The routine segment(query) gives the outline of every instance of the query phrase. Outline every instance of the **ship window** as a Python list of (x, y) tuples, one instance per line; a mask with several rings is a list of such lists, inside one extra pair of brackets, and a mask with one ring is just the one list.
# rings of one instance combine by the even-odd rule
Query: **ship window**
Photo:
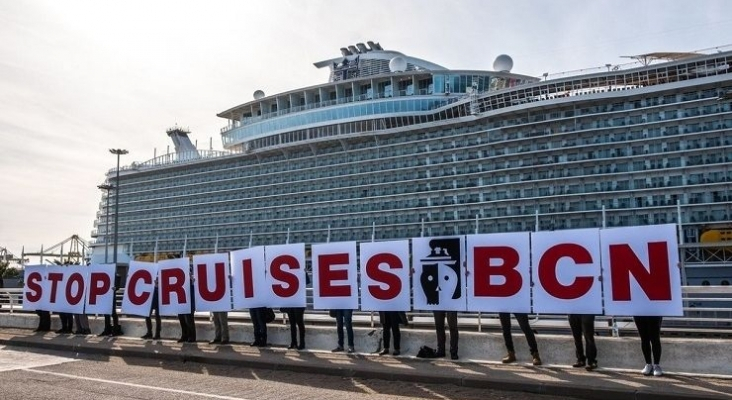
[(722, 280), (721, 283), (722, 286), (729, 286), (729, 281), (727, 280)]

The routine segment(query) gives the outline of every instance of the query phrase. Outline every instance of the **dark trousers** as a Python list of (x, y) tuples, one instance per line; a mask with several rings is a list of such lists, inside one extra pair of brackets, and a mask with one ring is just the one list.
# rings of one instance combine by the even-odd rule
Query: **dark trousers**
[(145, 318), (145, 322), (148, 335), (153, 335), (152, 328), (152, 322), (151, 318), (154, 310), (155, 316), (155, 322), (156, 326), (155, 333), (154, 337), (159, 338), (161, 330), (161, 318), (159, 312), (158, 296), (158, 292), (157, 287), (153, 293), (151, 308), (149, 316)]
[(445, 352), (446, 337), (445, 330), (445, 320), (446, 318), (450, 334), (450, 354), (458, 355), (458, 342), (459, 336), (457, 322), (457, 312), (453, 311), (433, 311), (438, 345), (437, 352), (444, 354)]
[(38, 326), (36, 330), (37, 331), (41, 332), (50, 331), (51, 327), (51, 318), (50, 313), (49, 311), (37, 310), (36, 313), (39, 317), (39, 322)]
[(382, 320), (383, 332), (383, 344), (385, 350), (390, 348), (390, 341), (392, 335), (394, 339), (394, 350), (400, 350), (400, 327), (401, 319), (398, 311), (384, 311)]
[(69, 332), (69, 333), (73, 331), (73, 314), (69, 313), (58, 313), (61, 323), (61, 331), (64, 332)]
[(296, 308), (288, 308), (287, 314), (290, 325), (291, 341), (291, 345), (296, 346), (297, 348), (298, 343), (297, 339), (298, 337), (297, 333), (299, 329), (299, 346), (304, 347), (305, 332), (304, 319), (304, 314), (305, 308), (298, 307)]
[(181, 329), (181, 341), (196, 342), (196, 331), (193, 312), (188, 314), (178, 314), (178, 317)]
[[(527, 313), (515, 313), (513, 314), (526, 338), (531, 354), (538, 353), (538, 345), (534, 334), (530, 326)], [(506, 349), (510, 352), (515, 352), (511, 332), (511, 324), (510, 313), (499, 313), (499, 317)]]
[(346, 331), (348, 346), (350, 347), (354, 347), (354, 336), (352, 322), (352, 316), (353, 310), (339, 309), (341, 310), (335, 310), (335, 317), (337, 325), (338, 343), (339, 348), (344, 346), (344, 326)]
[(221, 312), (212, 312), (212, 317), (214, 324), (214, 340), (229, 342), (228, 313), (229, 312), (223, 311)]
[(254, 345), (267, 346), (267, 330), (266, 321), (265, 317), (266, 307), (259, 307), (255, 308), (249, 308), (250, 316), (252, 321), (254, 334)]
[(653, 364), (659, 364), (660, 362), (662, 351), (660, 337), (660, 331), (662, 323), (662, 317), (658, 316), (635, 316), (634, 320), (640, 336), (641, 342), (641, 347), (646, 364), (651, 364), (651, 359), (653, 360)]
[[(591, 364), (597, 362), (597, 352), (594, 335), (594, 328), (595, 316), (593, 315), (577, 314), (569, 314), (568, 319), (574, 340), (576, 352), (576, 357), (578, 361), (587, 362)], [(583, 343), (583, 335), (584, 337), (584, 344), (586, 344), (586, 355), (585, 353)]]

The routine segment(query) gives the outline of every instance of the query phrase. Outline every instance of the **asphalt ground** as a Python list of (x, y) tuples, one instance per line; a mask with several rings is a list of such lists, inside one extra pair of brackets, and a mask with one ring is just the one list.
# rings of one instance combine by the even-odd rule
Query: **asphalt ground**
[(42, 334), (22, 329), (1, 329), (0, 342), (10, 349), (32, 351), (36, 349), (53, 351), (72, 356), (78, 353), (104, 358), (122, 358), (154, 360), (171, 365), (183, 365), (191, 363), (221, 367), (237, 367), (302, 374), (303, 382), (311, 374), (360, 379), (377, 379), (387, 381), (432, 384), (449, 384), (459, 387), (484, 389), (587, 399), (732, 399), (732, 379), (719, 376), (708, 376), (685, 374), (667, 374), (662, 377), (644, 377), (637, 371), (630, 371), (600, 368), (591, 372), (566, 366), (552, 365), (537, 367), (523, 363), (506, 365), (495, 362), (454, 361), (447, 359), (424, 360), (408, 355), (394, 357), (363, 353), (348, 354), (319, 351), (299, 351), (276, 347), (258, 348), (243, 344), (219, 346), (202, 342), (180, 344), (170, 340), (150, 341), (126, 337), (104, 337), (73, 335)]

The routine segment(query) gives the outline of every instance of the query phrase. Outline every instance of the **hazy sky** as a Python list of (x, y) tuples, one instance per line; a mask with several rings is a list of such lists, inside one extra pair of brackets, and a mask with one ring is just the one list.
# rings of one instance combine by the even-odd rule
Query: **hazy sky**
[(619, 56), (658, 51), (691, 51), (732, 44), (732, 0), (522, 1), (397, 0), (379, 1), (277, 1), (210, 1), (0, 0), (0, 230), (0, 245), (19, 255), (22, 247), (35, 252), (75, 234), (89, 240), (102, 192), (96, 187), (116, 161), (108, 148), (124, 148), (130, 151), (122, 164), (151, 159), (155, 148), (160, 156), (170, 144), (164, 130), (175, 124), (190, 128), (200, 147), (207, 148), (212, 136), (215, 150), (222, 148), (218, 130), (227, 124), (215, 114), (249, 100), (258, 88), (270, 94), (325, 82), (329, 72), (316, 69), (311, 63), (339, 56), (339, 47), (372, 40), (384, 47), (455, 69), (491, 69), (494, 58), (503, 52), (514, 57), (514, 72), (534, 76), (628, 62)]

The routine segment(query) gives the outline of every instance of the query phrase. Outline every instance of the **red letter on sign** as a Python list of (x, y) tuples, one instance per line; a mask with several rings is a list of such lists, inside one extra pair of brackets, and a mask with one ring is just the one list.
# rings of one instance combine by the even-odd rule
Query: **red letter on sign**
[(90, 283), (89, 302), (90, 305), (96, 305), (98, 296), (106, 294), (110, 290), (111, 286), (111, 282), (109, 276), (104, 273), (95, 272), (90, 274), (90, 278), (91, 284)]
[(213, 291), (209, 291), (208, 286), (208, 281), (206, 264), (201, 264), (197, 265), (198, 279), (198, 289), (202, 299), (211, 302), (217, 301), (223, 298), (226, 292), (227, 286), (225, 264), (223, 263), (214, 263), (214, 272), (215, 286)]
[[(519, 262), (519, 253), (513, 248), (505, 246), (497, 246), (493, 247), (474, 247), (475, 273), (475, 296), (496, 297), (510, 297), (519, 292), (522, 286), (522, 275), (516, 270)], [(505, 282), (500, 285), (491, 284), (490, 280), (491, 276), (504, 276)], [(492, 265), (490, 261), (494, 259), (502, 259), (501, 265)]]
[(25, 283), (28, 288), (28, 292), (26, 293), (26, 297), (29, 302), (37, 302), (41, 299), (42, 295), (42, 287), (40, 283), (42, 280), (42, 275), (38, 272), (33, 272), (28, 275), (28, 281)]
[(159, 284), (161, 299), (161, 304), (170, 306), (172, 294), (175, 293), (177, 297), (177, 304), (184, 304), (186, 299), (184, 286), (185, 280), (185, 273), (182, 269), (173, 268), (169, 269), (160, 269), (160, 280)]
[[(69, 305), (76, 305), (82, 300), (84, 292), (84, 285), (83, 276), (79, 272), (75, 273), (72, 273), (67, 280), (66, 285), (65, 291), (65, 295)], [(72, 286), (75, 282), (77, 285), (76, 292), (75, 296), (72, 292)]]
[(141, 305), (145, 303), (150, 296), (150, 292), (142, 292), (139, 296), (136, 292), (136, 288), (139, 280), (146, 284), (152, 284), (152, 277), (149, 271), (145, 270), (136, 270), (132, 275), (129, 282), (129, 286), (126, 290), (131, 303), (135, 305)]
[(244, 294), (245, 298), (250, 298), (254, 297), (253, 290), (254, 292), (253, 286), (254, 288), (253, 282), (252, 259), (242, 259), (242, 266), (243, 272), (242, 276), (243, 280)]
[(350, 297), (351, 293), (351, 288), (347, 285), (340, 285), (336, 286), (332, 285), (332, 281), (337, 280), (348, 280), (348, 270), (344, 269), (334, 270), (330, 268), (335, 265), (347, 265), (349, 261), (347, 252), (339, 254), (326, 254), (318, 256), (320, 295), (323, 297)]
[(50, 299), (49, 300), (50, 303), (56, 303), (56, 294), (58, 283), (63, 280), (63, 274), (61, 273), (49, 273), (48, 275), (48, 279), (51, 283)]
[(594, 278), (586, 276), (582, 277), (576, 277), (573, 283), (566, 286), (561, 284), (558, 280), (556, 274), (558, 260), (564, 257), (569, 257), (577, 264), (592, 264), (592, 258), (589, 252), (581, 245), (565, 243), (556, 245), (546, 250), (544, 254), (542, 255), (538, 265), (538, 275), (540, 283), (547, 293), (556, 298), (565, 300), (576, 299), (581, 297), (591, 289)]
[(366, 272), (369, 277), (375, 281), (383, 283), (387, 285), (387, 289), (382, 289), (380, 285), (369, 285), (368, 288), (370, 294), (376, 299), (384, 301), (396, 298), (402, 289), (402, 283), (398, 276), (390, 272), (379, 269), (379, 265), (386, 264), (389, 269), (399, 269), (403, 268), (401, 261), (396, 255), (388, 253), (380, 253), (369, 258), (366, 264)]
[(288, 265), (292, 269), (299, 269), (300, 267), (296, 258), (289, 255), (281, 255), (272, 260), (270, 267), (270, 273), (272, 278), (277, 280), (286, 284), (287, 285), (277, 284), (273, 284), (272, 287), (274, 294), (283, 298), (291, 297), (297, 293), (299, 288), (299, 280), (296, 275), (288, 271), (282, 269), (283, 265)]
[(614, 301), (631, 301), (630, 284), (630, 275), (632, 275), (650, 300), (660, 301), (671, 300), (671, 288), (667, 242), (653, 242), (648, 244), (648, 253), (650, 268), (646, 269), (628, 244), (609, 245), (610, 268), (612, 283), (612, 295)]

